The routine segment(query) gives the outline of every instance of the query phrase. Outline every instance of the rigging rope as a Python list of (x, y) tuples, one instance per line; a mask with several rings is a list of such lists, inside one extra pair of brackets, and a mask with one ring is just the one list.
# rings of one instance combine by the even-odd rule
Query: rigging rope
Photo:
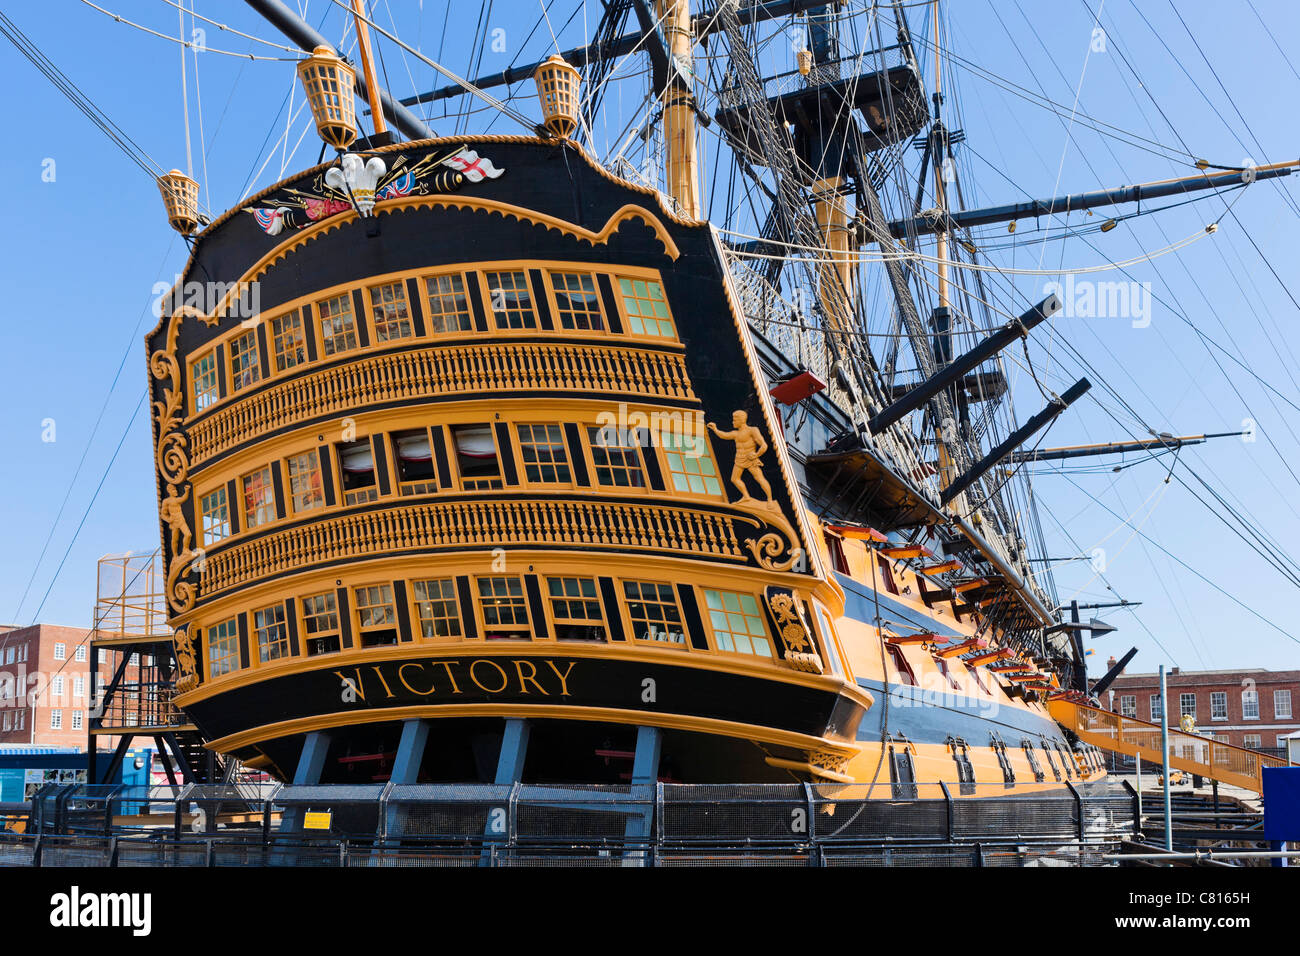
[[(176, 38), (142, 25), (97, 5), (89, 0), (79, 0), (84, 4), (111, 18), (118, 22), (159, 38), (180, 44), (184, 47), (193, 48), (200, 46), (194, 42)], [(215, 53), (238, 58), (259, 61), (295, 62), (304, 56), (279, 57), (261, 56), (250, 53), (242, 53), (210, 47), (204, 45), (200, 48), (205, 52)], [(282, 49), (291, 49), (284, 46)]]

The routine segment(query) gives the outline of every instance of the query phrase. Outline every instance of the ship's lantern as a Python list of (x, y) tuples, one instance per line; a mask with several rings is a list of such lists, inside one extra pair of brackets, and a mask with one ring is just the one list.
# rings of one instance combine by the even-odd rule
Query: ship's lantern
[(543, 123), (547, 130), (558, 137), (567, 137), (577, 127), (580, 77), (578, 71), (558, 55), (552, 55), (539, 67), (534, 76), (542, 109)]
[(297, 69), (320, 137), (328, 144), (339, 150), (346, 150), (357, 139), (354, 92), (355, 88), (355, 71), (327, 46), (317, 46), (309, 58), (300, 62)]
[(187, 236), (194, 232), (199, 225), (198, 202), (198, 183), (178, 169), (174, 169), (158, 178), (157, 182), (165, 205), (169, 224), (180, 233)]

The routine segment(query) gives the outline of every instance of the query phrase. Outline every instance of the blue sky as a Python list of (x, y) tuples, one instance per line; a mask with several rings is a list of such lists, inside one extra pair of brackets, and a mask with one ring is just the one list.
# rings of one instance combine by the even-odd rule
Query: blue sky
[[(1300, 279), (1293, 269), (1299, 176), (1123, 222), (1111, 232), (1061, 240), (1058, 230), (1011, 250), (1001, 226), (981, 232), (990, 260), (1005, 269), (1075, 269), (1167, 247), (1220, 218), (1219, 230), (1179, 251), (1099, 278), (1151, 283), (1150, 325), (1135, 327), (1129, 318), (1060, 317), (1036, 333), (1028, 355), (1042, 383), (1059, 392), (1087, 369), (1094, 392), (1053, 426), (1047, 446), (1143, 436), (1137, 420), (1176, 434), (1236, 430), (1253, 418), (1257, 440), (1224, 439), (1184, 451), (1175, 481), (1164, 483), (1168, 461), (1063, 475), (1041, 467), (1033, 478), (1051, 554), (1065, 556), (1107, 549), (1104, 579), (1085, 561), (1061, 567), (1056, 584), (1062, 598), (1142, 601), (1142, 608), (1101, 615), (1122, 630), (1096, 642), (1095, 663), (1138, 644), (1136, 667), (1296, 667), (1300, 656), (1288, 613), (1297, 589), (1193, 496), (1220, 495), (1290, 553), (1300, 551), (1300, 384), (1295, 363)], [(4, 547), (0, 549), (0, 622), (89, 624), (94, 595), (94, 560), (106, 553), (156, 548), (155, 489), (146, 411), (144, 335), (157, 281), (171, 281), (184, 262), (184, 244), (166, 227), (156, 187), (8, 44), (0, 41), (11, 133), (0, 156), (6, 224), (0, 243), (3, 407), (0, 442), (13, 453), (0, 475)], [(964, 0), (944, 12), (944, 45), (957, 54), (944, 71), (949, 125), (966, 131), (958, 161), (968, 206), (983, 205), (1189, 174), (1183, 150), (1225, 166), (1300, 156), (1289, 107), (1300, 92), (1299, 59), (1286, 58), (1300, 32), (1300, 10), (1284, 0), (1170, 3), (1166, 0)], [(116, 22), (77, 0), (5, 3), (7, 15), (163, 168), (186, 166), (179, 46)], [(289, 119), (292, 62), (241, 59), (209, 51), (187, 58), (191, 151), (208, 206), (217, 213), (288, 172), (315, 163), (320, 148), (303, 112)], [(380, 0), (374, 18), (461, 74), (486, 73), (553, 53), (552, 29), (568, 47), (587, 32), (577, 0), (550, 4), (548, 25), (536, 0), (452, 5)], [(378, 38), (388, 87), (398, 96), (443, 83), (430, 68)], [(612, 118), (597, 139), (612, 139), (645, 92), (642, 60), (632, 58), (607, 96)], [(177, 33), (177, 11), (162, 0), (104, 0), (98, 5), (160, 32)], [(277, 44), (283, 39), (241, 3), (195, 0), (196, 12)], [(208, 47), (284, 58), (292, 55), (200, 22)], [(335, 42), (343, 37), (343, 16), (329, 0), (309, 0), (306, 16)], [(1015, 372), (1019, 414), (1029, 416), (1043, 404), (1021, 352)], [(1050, 275), (1021, 275), (1012, 280), (1019, 298), (1037, 301)], [(535, 114), (531, 83), (517, 87), (519, 109)], [(929, 26), (918, 13), (913, 23), (926, 61)], [(439, 135), (457, 128), (438, 111), (430, 119)], [(1065, 106), (1059, 115), (1032, 101), (1041, 95)], [(477, 131), (494, 119), (484, 110), (467, 121)], [(590, 1), (584, 19), (593, 24), (600, 5)], [(1026, 221), (1017, 236), (1040, 237)], [(492, 131), (514, 131), (498, 117)]]

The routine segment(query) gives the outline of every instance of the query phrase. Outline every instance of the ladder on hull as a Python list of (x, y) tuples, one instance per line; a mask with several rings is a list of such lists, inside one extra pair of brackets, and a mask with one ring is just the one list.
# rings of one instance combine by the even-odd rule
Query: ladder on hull
[[(1262, 794), (1262, 771), (1265, 767), (1286, 766), (1287, 761), (1170, 727), (1169, 731), (1170, 767)], [(1131, 756), (1142, 756), (1151, 761), (1160, 761), (1162, 729), (1159, 725), (1079, 703), (1060, 699), (1048, 702), (1048, 709), (1054, 719), (1081, 739), (1102, 749)]]

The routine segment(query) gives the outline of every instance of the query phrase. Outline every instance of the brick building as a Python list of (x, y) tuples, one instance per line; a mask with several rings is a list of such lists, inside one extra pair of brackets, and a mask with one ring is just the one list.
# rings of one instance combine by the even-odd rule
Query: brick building
[[(1281, 738), (1300, 729), (1300, 670), (1274, 671), (1259, 669), (1240, 669), (1209, 671), (1182, 671), (1176, 666), (1165, 673), (1169, 702), (1169, 727), (1178, 728), (1183, 713), (1194, 716), (1197, 732), (1236, 746), (1271, 751), (1284, 746)], [(1125, 673), (1116, 679), (1104, 696), (1103, 704), (1116, 712), (1156, 723), (1161, 722), (1158, 673)], [(1113, 657), (1108, 663), (1108, 668), (1115, 665)]]
[[(26, 744), (84, 750), (87, 742), (91, 690), (89, 676), (89, 630), (81, 628), (39, 624), (26, 627), (0, 627), (0, 744)], [(101, 682), (110, 675), (101, 669)]]

